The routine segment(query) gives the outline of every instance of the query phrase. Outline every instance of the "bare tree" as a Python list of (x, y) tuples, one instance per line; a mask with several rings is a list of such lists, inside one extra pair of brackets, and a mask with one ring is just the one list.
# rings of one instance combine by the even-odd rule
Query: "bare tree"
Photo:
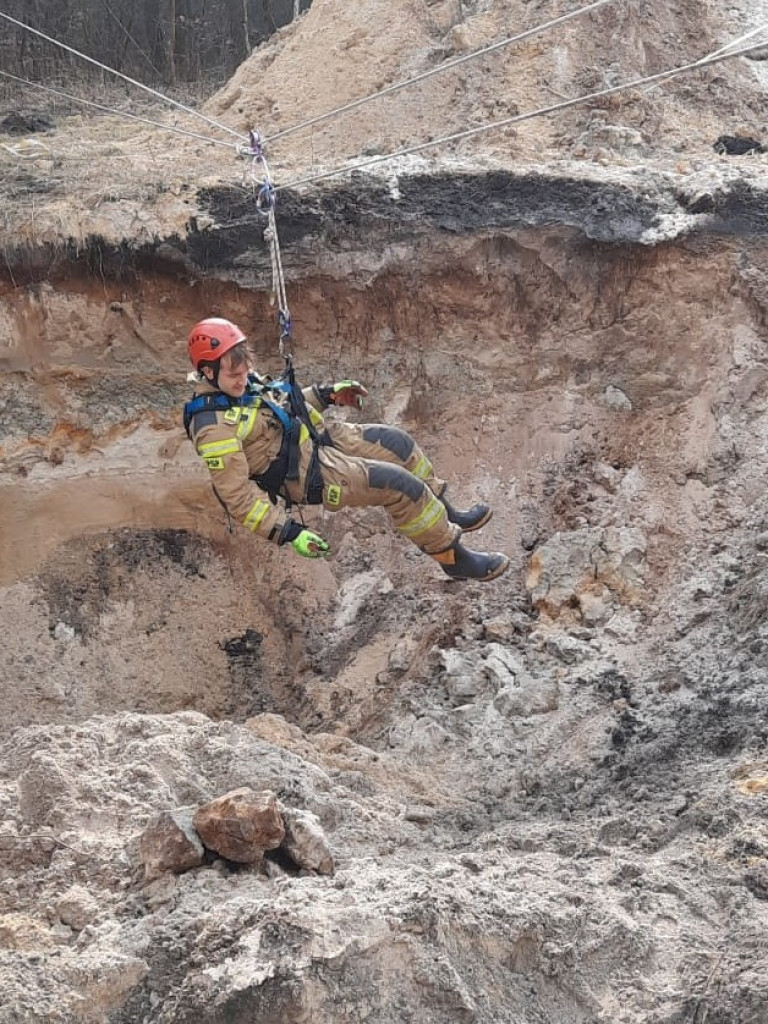
[[(167, 0), (167, 4), (151, 0), (0, 0), (0, 7), (7, 14), (117, 70), (150, 84), (160, 85), (199, 80), (202, 74), (210, 84), (225, 80), (242, 60), (250, 55), (254, 45), (293, 20), (311, 5), (312, 0)], [(68, 84), (102, 80), (102, 73), (42, 38), (4, 22), (0, 26), (0, 69), (31, 80)]]
[(248, 0), (242, 0), (243, 31), (246, 55), (250, 55), (252, 49), (250, 41), (249, 19)]
[(169, 80), (171, 85), (175, 85), (176, 81), (176, 0), (168, 0), (168, 60)]

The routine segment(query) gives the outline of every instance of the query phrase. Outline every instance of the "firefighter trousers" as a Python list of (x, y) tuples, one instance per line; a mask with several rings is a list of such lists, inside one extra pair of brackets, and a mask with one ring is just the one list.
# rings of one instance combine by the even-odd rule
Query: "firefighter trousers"
[(330, 512), (345, 507), (381, 506), (386, 510), (398, 530), (427, 554), (435, 554), (446, 550), (460, 534), (460, 529), (448, 521), (446, 510), (439, 498), (445, 488), (445, 482), (436, 476), (432, 464), (409, 434), (398, 428), (381, 424), (351, 424), (338, 422), (325, 425), (335, 446), (319, 448), (319, 457), (323, 486), (322, 504)]

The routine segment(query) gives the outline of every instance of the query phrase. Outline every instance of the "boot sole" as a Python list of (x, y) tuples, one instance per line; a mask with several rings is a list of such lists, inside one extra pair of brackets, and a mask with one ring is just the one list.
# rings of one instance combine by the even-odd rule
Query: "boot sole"
[(504, 559), (496, 569), (482, 577), (454, 576), (448, 574), (451, 581), (460, 582), (489, 582), (501, 576), (510, 566), (511, 562), (509, 557), (505, 556)]

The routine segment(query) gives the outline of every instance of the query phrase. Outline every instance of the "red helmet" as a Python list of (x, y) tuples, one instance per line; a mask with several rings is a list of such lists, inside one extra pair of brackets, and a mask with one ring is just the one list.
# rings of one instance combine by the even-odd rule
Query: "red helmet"
[(235, 324), (225, 319), (219, 318), (207, 318), (196, 324), (190, 332), (187, 343), (189, 357), (195, 370), (199, 370), (200, 364), (207, 361), (212, 362), (216, 361), (229, 350), (247, 339), (245, 335)]

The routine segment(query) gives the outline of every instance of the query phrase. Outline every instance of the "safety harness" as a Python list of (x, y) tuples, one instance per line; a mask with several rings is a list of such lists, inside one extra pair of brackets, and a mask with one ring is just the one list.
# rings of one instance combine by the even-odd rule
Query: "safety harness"
[[(191, 441), (194, 421), (199, 414), (208, 411), (226, 411), (230, 409), (265, 406), (281, 425), (283, 436), (279, 453), (264, 472), (251, 477), (269, 496), (274, 504), (279, 496), (290, 506), (291, 502), (284, 489), (284, 483), (300, 479), (300, 450), (303, 427), (313, 442), (313, 451), (308, 471), (305, 501), (309, 504), (321, 504), (323, 487), (318, 456), (318, 447), (333, 444), (326, 430), (319, 434), (313, 422), (303, 394), (295, 379), (292, 363), (288, 362), (283, 376), (264, 385), (252, 378), (250, 382), (252, 389), (239, 398), (233, 398), (221, 392), (196, 396), (184, 405), (184, 427)], [(265, 397), (267, 391), (286, 393), (288, 397), (289, 410)]]

